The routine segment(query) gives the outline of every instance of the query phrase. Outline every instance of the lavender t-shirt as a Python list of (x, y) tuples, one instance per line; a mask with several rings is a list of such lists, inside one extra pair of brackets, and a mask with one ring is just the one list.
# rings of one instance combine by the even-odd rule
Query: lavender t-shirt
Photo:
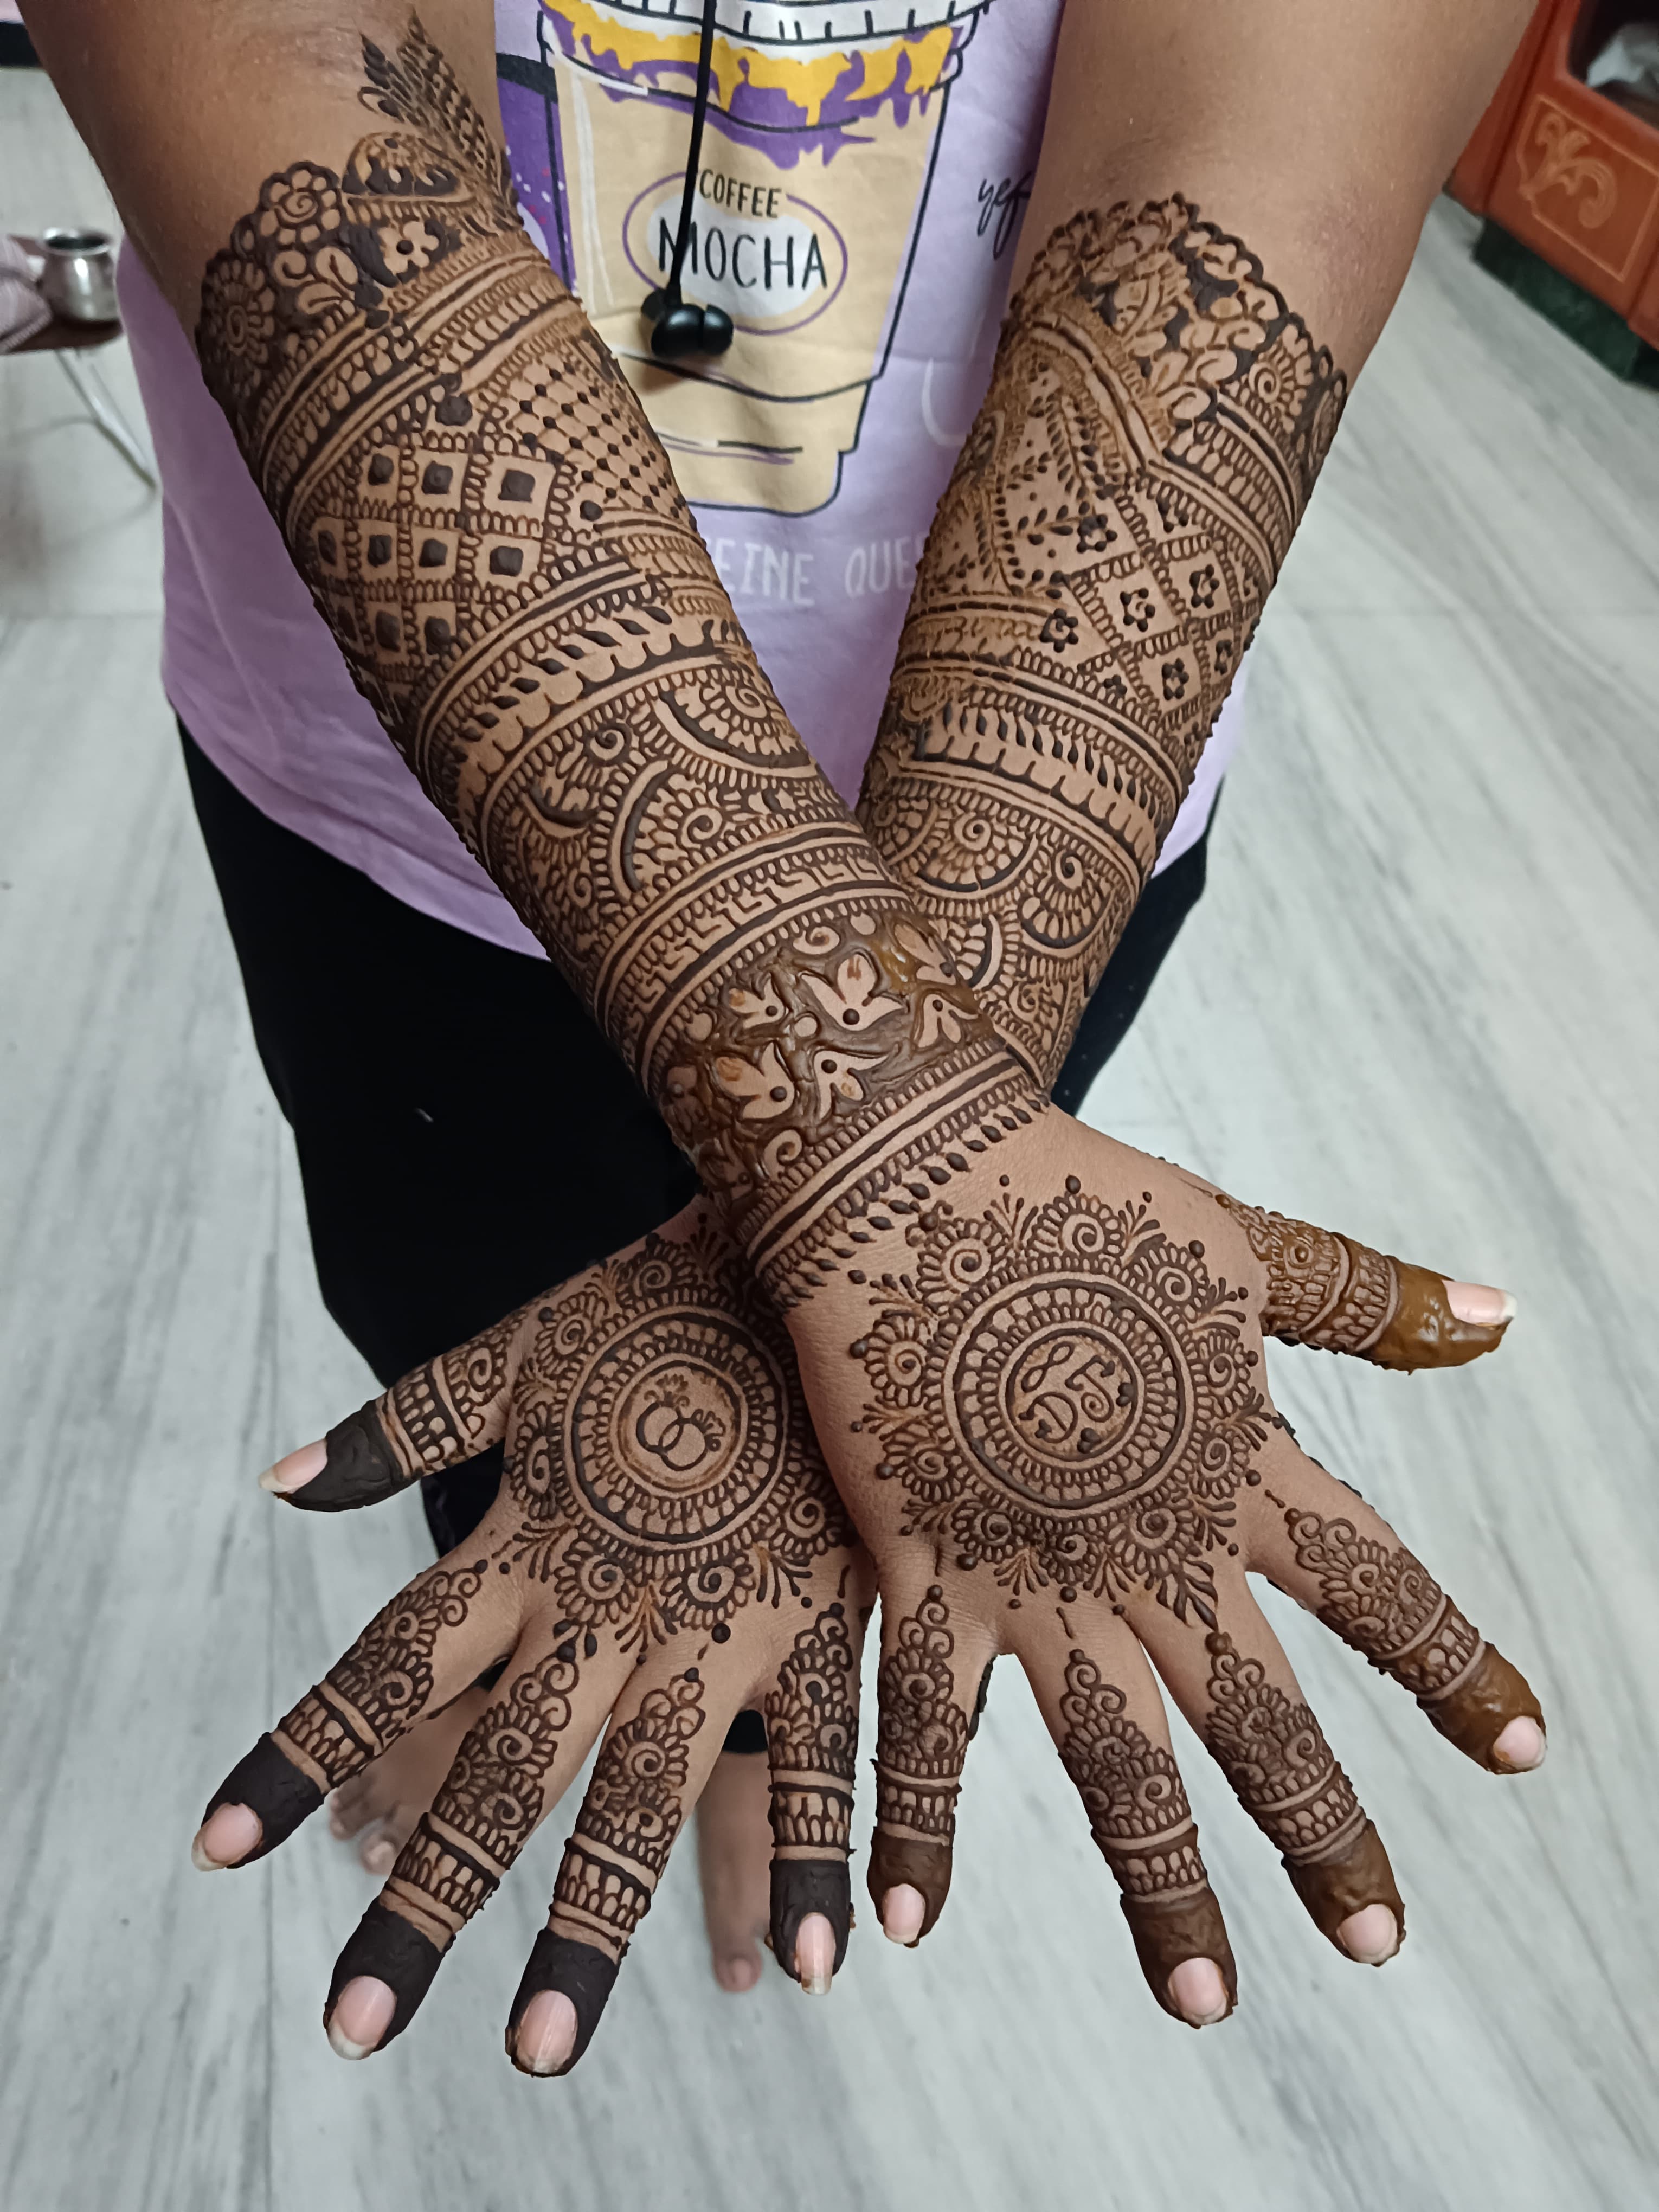
[[(665, 272), (680, 208), (701, 7), (668, 0), (496, 0), (502, 118), (526, 228), (586, 307), (640, 393), (757, 652), (805, 742), (850, 804), (872, 742), (916, 565), (936, 504), (988, 381), (1010, 263), (1040, 143), (1061, 0), (803, 0), (791, 7), (717, 0), (712, 100), (696, 181), (684, 291), (732, 316), (735, 341), (721, 358), (669, 371), (650, 360), (639, 303)], [(123, 254), (121, 300), (164, 486), (164, 684), (170, 701), (209, 757), (255, 805), (417, 908), (507, 947), (539, 949), (415, 783), (355, 690), (203, 385), (190, 344), (135, 256)], [(1237, 683), (1159, 861), (1165, 866), (1200, 835), (1240, 731), (1241, 683)]]

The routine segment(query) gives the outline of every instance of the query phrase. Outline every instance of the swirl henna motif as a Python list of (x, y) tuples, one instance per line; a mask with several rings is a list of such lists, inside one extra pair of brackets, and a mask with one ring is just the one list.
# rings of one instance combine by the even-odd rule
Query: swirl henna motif
[(607, 1734), (580, 1815), (565, 1849), (555, 1890), (548, 1931), (620, 1961), (650, 1902), (684, 1816), (691, 1741), (703, 1725), (703, 1685), (695, 1667), (678, 1676), (668, 1686), (647, 1692), (637, 1714)]
[(1472, 1625), (1408, 1549), (1361, 1535), (1352, 1522), (1285, 1506), (1283, 1516), (1297, 1567), (1316, 1588), (1318, 1618), (1376, 1668), (1413, 1693), (1433, 1726), (1467, 1754), (1505, 1771), (1492, 1747), (1508, 1723), (1520, 1714), (1542, 1725), (1542, 1711), (1522, 1675)]
[(811, 1627), (801, 1631), (763, 1704), (770, 1765), (771, 1823), (776, 1850), (781, 1857), (836, 1856), (844, 1861), (849, 1853), (857, 1742), (857, 1658), (844, 1605), (829, 1606)]
[(860, 811), (861, 819), (1035, 1080), (1047, 1089), (1167, 835), (1328, 450), (1346, 383), (1247, 252), (1180, 200), (1078, 216), (1048, 240), (1007, 313), (988, 397), (942, 501), (920, 569)]
[(864, 1364), (873, 1407), (866, 1425), (882, 1441), (877, 1478), (900, 1483), (908, 1504), (908, 1528), (951, 1544), (962, 1569), (987, 1565), (1014, 1595), (1061, 1582), (1060, 1597), (1152, 1592), (1175, 1613), (1214, 1624), (1215, 1588), (1207, 1555), (1229, 1541), (1237, 1489), (1256, 1478), (1249, 1465), (1269, 1419), (1246, 1333), (1245, 1294), (1209, 1277), (1200, 1243), (1176, 1246), (1143, 1203), (1112, 1207), (1085, 1194), (1073, 1176), (1060, 1196), (1042, 1206), (1007, 1198), (971, 1219), (939, 1205), (908, 1231), (913, 1272), (882, 1278), (877, 1323), (850, 1350)]
[(416, 22), (393, 58), (366, 44), (363, 104), (380, 120), (338, 171), (302, 161), (271, 179), (205, 276), (198, 342), (205, 375), (356, 682), (428, 792), (560, 963), (665, 1115), (769, 1281), (787, 1301), (811, 1290), (874, 1191), (1009, 1133), (1036, 1109), (1028, 1082), (791, 729), (762, 674), (628, 382), (518, 222), (502, 154)]
[(1236, 1972), (1222, 1919), (1200, 1853), (1196, 1828), (1172, 1753), (1152, 1741), (1126, 1714), (1127, 1698), (1086, 1654), (1075, 1649), (1068, 1656), (1061, 1705), (1061, 1761), (1084, 1802), (1095, 1840), (1121, 1887), (1121, 1905), (1149, 1984), (1166, 2010), (1181, 2016), (1169, 1993), (1170, 1975), (1185, 1959), (1209, 1959), (1222, 1972), (1231, 2006), (1237, 1997)]

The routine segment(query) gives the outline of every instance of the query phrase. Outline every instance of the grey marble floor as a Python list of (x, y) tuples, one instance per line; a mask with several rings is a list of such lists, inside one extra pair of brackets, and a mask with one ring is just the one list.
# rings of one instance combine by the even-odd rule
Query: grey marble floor
[[(367, 1380), (318, 1305), (288, 1142), (260, 1077), (155, 678), (159, 517), (46, 361), (0, 363), (0, 1401), (8, 1412), (0, 1595), (0, 2205), (122, 2212), (384, 2212), (384, 2208), (964, 2212), (1064, 2203), (1152, 2212), (1213, 2202), (1242, 2212), (1547, 2212), (1659, 2204), (1659, 1934), (1650, 1869), (1659, 1808), (1659, 1484), (1655, 1466), (1659, 752), (1659, 398), (1623, 390), (1468, 264), (1468, 225), (1443, 205), (1352, 411), (1261, 640), (1249, 747), (1224, 797), (1207, 896), (1091, 1115), (1255, 1198), (1516, 1289), (1522, 1312), (1502, 1357), (1464, 1375), (1406, 1380), (1285, 1352), (1274, 1386), (1313, 1448), (1376, 1498), (1543, 1692), (1555, 1733), (1542, 1776), (1499, 1786), (1463, 1765), (1409, 1706), (1297, 1616), (1282, 1625), (1316, 1704), (1388, 1837), (1411, 1903), (1412, 1942), (1384, 1974), (1345, 1966), (1309, 1929), (1267, 1852), (1182, 1736), (1209, 1855), (1234, 1928), (1247, 2002), (1224, 2030), (1187, 2036), (1148, 2008), (1107, 1885), (1023, 1686), (1001, 1676), (974, 1764), (948, 1919), (915, 1957), (862, 1936), (831, 2001), (809, 2003), (775, 1977), (749, 1999), (723, 1998), (705, 1973), (690, 1866), (673, 1869), (593, 2051), (569, 2084), (532, 2088), (505, 2065), (500, 2023), (556, 1863), (558, 1819), (452, 1963), (416, 2032), (368, 2067), (334, 2061), (317, 2024), (330, 1960), (368, 1887), (315, 1825), (267, 1869), (208, 1881), (185, 1859), (195, 1814), (223, 1768), (422, 1554), (410, 1512), (317, 1522), (276, 1513), (252, 1486), (261, 1465), (359, 1400)], [(38, 79), (0, 76), (0, 222), (97, 215), (102, 198)]]

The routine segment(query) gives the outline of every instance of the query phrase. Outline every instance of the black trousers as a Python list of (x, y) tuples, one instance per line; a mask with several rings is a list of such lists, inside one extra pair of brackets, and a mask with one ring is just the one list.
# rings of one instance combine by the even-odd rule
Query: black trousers
[[(328, 1310), (384, 1385), (659, 1224), (694, 1196), (696, 1179), (628, 1071), (551, 963), (501, 949), (407, 907), (356, 871), (264, 816), (210, 762), (181, 725), (186, 772), (242, 975), (260, 1060), (295, 1137), (319, 1287)], [(1129, 1027), (1206, 878), (1203, 839), (1149, 885), (1091, 1001), (1052, 1095), (1073, 1112)], [(501, 1471), (500, 1448), (424, 1482), (428, 1523), (441, 1553), (459, 1544), (489, 1509)]]

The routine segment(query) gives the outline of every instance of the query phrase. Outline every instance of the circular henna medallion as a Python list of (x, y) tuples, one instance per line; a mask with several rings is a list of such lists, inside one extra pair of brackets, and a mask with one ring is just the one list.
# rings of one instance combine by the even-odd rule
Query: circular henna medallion
[(947, 1399), (962, 1445), (1000, 1486), (1051, 1513), (1088, 1512), (1157, 1483), (1185, 1443), (1193, 1396), (1184, 1352), (1170, 1328), (1144, 1304), (1120, 1291), (1108, 1298), (1099, 1280), (1060, 1278), (1037, 1281), (988, 1301), (966, 1322), (947, 1371)]
[(782, 1382), (769, 1353), (736, 1325), (704, 1310), (670, 1306), (647, 1315), (604, 1346), (579, 1374), (566, 1409), (566, 1450), (576, 1494), (599, 1521), (635, 1544), (678, 1549), (729, 1534), (756, 1510), (781, 1473), (785, 1442), (781, 1419)]

